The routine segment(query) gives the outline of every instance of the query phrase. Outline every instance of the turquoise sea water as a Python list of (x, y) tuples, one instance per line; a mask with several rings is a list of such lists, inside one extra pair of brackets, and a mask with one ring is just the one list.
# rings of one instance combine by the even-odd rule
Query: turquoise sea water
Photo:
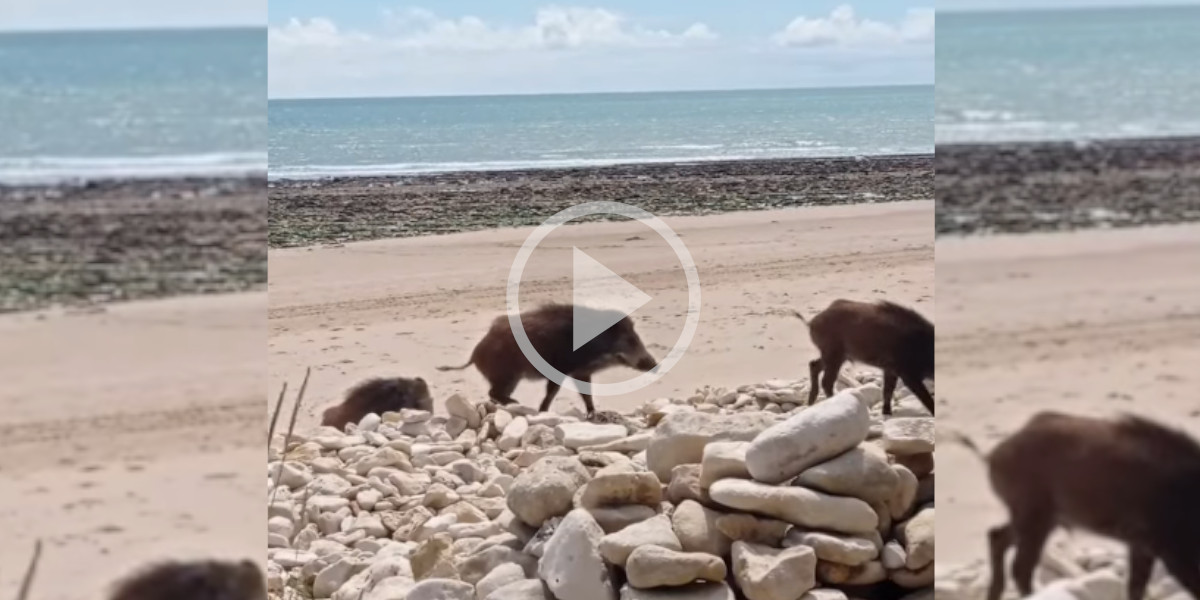
[(931, 153), (933, 149), (933, 86), (867, 88), (604, 94), (305, 100), (272, 100), (269, 104), (270, 138), (269, 174), (275, 178), (306, 178), (343, 175), (399, 174), (443, 171), (595, 165), (638, 162), (693, 161), (719, 159)]
[(939, 12), (937, 26), (936, 85), (938, 142), (989, 142), (1141, 137), (1200, 134), (1200, 6), (980, 13)]
[(23, 33), (0, 33), (0, 181), (190, 174), (213, 174), (264, 170), (266, 165), (266, 43), (263, 28), (239, 29)]

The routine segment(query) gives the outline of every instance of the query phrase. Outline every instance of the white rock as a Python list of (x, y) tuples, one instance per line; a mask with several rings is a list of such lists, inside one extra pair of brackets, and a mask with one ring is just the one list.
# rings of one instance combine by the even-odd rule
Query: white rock
[(731, 539), (721, 532), (717, 524), (722, 513), (708, 508), (693, 500), (686, 500), (676, 507), (671, 517), (673, 531), (680, 542), (684, 551), (693, 552), (703, 552), (724, 557), (730, 553)]
[(577, 449), (587, 446), (593, 446), (605, 444), (620, 440), (628, 436), (628, 431), (623, 425), (615, 424), (596, 424), (584, 422), (580, 423), (565, 423), (557, 425), (554, 429), (556, 436), (566, 448)]
[(329, 598), (353, 576), (366, 567), (366, 563), (356, 558), (344, 557), (321, 570), (317, 575), (313, 584), (313, 593), (315, 598)]
[(800, 473), (794, 484), (836, 495), (857, 497), (871, 503), (887, 501), (895, 493), (895, 489), (899, 482), (899, 477), (888, 462), (886, 453), (875, 444), (862, 444), (829, 460), (807, 469)]
[(483, 600), (553, 600), (552, 596), (548, 599), (545, 588), (545, 584), (542, 581), (534, 579), (529, 579), (508, 584), (492, 592)]
[(498, 566), (478, 581), (475, 587), (476, 600), (484, 600), (493, 592), (511, 583), (525, 580), (526, 576), (525, 571), (520, 565), (510, 563)]
[(704, 553), (693, 553), (681, 552), (654, 545), (641, 545), (628, 555), (625, 568), (629, 583), (633, 587), (645, 589), (666, 586), (682, 586), (697, 580), (720, 582), (726, 578), (727, 572), (726, 566), (720, 557)]
[(746, 454), (750, 442), (713, 442), (706, 445), (702, 453), (700, 477), (700, 487), (706, 489), (715, 481), (725, 478), (750, 478), (750, 473), (746, 464)]
[(778, 484), (793, 478), (805, 470), (837, 456), (863, 442), (867, 437), (870, 426), (870, 416), (867, 408), (852, 392), (843, 391), (826, 400), (806, 409), (771, 427), (755, 437), (746, 451), (746, 465), (752, 477), (759, 482)]
[(899, 526), (896, 531), (898, 541), (904, 544), (906, 555), (906, 567), (911, 570), (918, 570), (933, 562), (935, 551), (935, 510), (932, 506), (922, 510)]
[(889, 570), (897, 570), (905, 567), (907, 556), (902, 545), (897, 540), (890, 540), (885, 545), (881, 553), (881, 561), (884, 567)]
[(704, 448), (708, 443), (716, 441), (749, 441), (766, 429), (780, 421), (777, 416), (764, 413), (745, 413), (730, 415), (717, 415), (695, 412), (678, 412), (666, 416), (658, 424), (647, 448), (646, 462), (649, 468), (663, 481), (669, 480), (672, 467), (683, 464), (697, 464), (701, 462)]
[(653, 435), (653, 431), (646, 431), (602, 444), (591, 446), (586, 446), (579, 448), (580, 452), (592, 451), (593, 452), (618, 452), (626, 454), (635, 453), (643, 451), (647, 448)]
[(522, 438), (528, 430), (528, 421), (523, 417), (515, 417), (504, 429), (497, 441), (497, 445), (500, 450), (505, 451), (511, 450), (518, 447)]
[(357, 430), (359, 433), (370, 432), (375, 432), (381, 424), (382, 420), (378, 414), (373, 413), (369, 413), (360, 420), (357, 426)]
[(657, 507), (662, 500), (662, 484), (652, 472), (612, 472), (603, 474), (599, 473), (584, 486), (579, 504), (587, 509), (613, 506), (638, 505), (637, 504)]
[(617, 595), (612, 585), (610, 574), (598, 547), (605, 533), (586, 510), (576, 509), (566, 515), (546, 544), (544, 554), (538, 565), (539, 576), (558, 600), (615, 600)]
[(833, 496), (800, 487), (775, 487), (751, 481), (734, 479), (724, 479), (713, 484), (708, 492), (712, 500), (727, 507), (774, 517), (806, 528), (827, 530), (855, 534), (865, 534), (875, 530), (878, 524), (878, 516), (869, 504), (859, 499)]
[(333, 600), (380, 600), (406, 600), (411, 590), (416, 586), (416, 582), (405, 576), (393, 576), (384, 579), (375, 584), (363, 596), (361, 588), (339, 590)]
[(885, 450), (890, 453), (900, 455), (929, 453), (934, 451), (935, 445), (935, 422), (933, 418), (891, 418), (884, 422), (881, 442)]
[(813, 549), (818, 559), (850, 566), (856, 566), (864, 564), (879, 557), (880, 550), (872, 540), (860, 537), (840, 536), (824, 532), (812, 531), (806, 531), (793, 528), (786, 536), (783, 543), (785, 547), (804, 545)]
[(566, 514), (572, 507), (575, 493), (588, 481), (590, 475), (586, 468), (574, 457), (545, 457), (520, 473), (514, 481), (507, 497), (507, 507), (528, 525), (539, 527), (549, 518)]
[(479, 429), (482, 423), (482, 419), (480, 413), (476, 404), (460, 394), (456, 393), (446, 399), (446, 409), (448, 414), (452, 416), (464, 419), (470, 429)]
[(777, 549), (766, 546), (738, 541), (732, 545), (732, 568), (735, 579), (748, 600), (796, 600), (815, 586), (817, 557), (812, 549), (806, 546), (799, 546), (783, 549)]
[(735, 600), (735, 595), (732, 589), (724, 582), (716, 583), (704, 582), (675, 587), (668, 587), (649, 589), (640, 589), (627, 585), (623, 586), (620, 595), (621, 600)]
[(892, 519), (900, 519), (906, 516), (912, 508), (918, 491), (919, 482), (914, 474), (908, 468), (894, 463), (891, 467), (897, 476), (897, 485), (892, 496), (888, 500), (886, 505)]
[(410, 589), (405, 600), (474, 600), (474, 588), (469, 584), (451, 579), (434, 579), (423, 580)]
[(631, 552), (636, 548), (643, 545), (654, 545), (678, 551), (682, 550), (681, 543), (673, 531), (670, 518), (664, 515), (658, 515), (649, 519), (629, 526), (617, 532), (606, 535), (602, 538), (599, 548), (602, 556), (612, 564), (624, 567)]

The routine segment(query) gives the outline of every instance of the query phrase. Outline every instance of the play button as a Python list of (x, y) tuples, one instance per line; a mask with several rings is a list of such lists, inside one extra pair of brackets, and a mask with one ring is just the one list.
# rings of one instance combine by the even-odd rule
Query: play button
[[(640, 208), (619, 202), (599, 201), (572, 206), (552, 216), (530, 234), (518, 252), (510, 271), (506, 292), (509, 323), (518, 346), (533, 367), (546, 378), (561, 386), (574, 386), (580, 393), (595, 396), (612, 396), (630, 393), (649, 385), (669, 371), (681, 358), (694, 337), (700, 319), (700, 292), (698, 271), (690, 253), (677, 234), (659, 218)], [(578, 380), (558, 370), (536, 351), (524, 329), (520, 316), (519, 292), (523, 272), (532, 254), (548, 235), (567, 222), (592, 215), (617, 215), (640, 223), (657, 233), (671, 249), (679, 262), (687, 283), (687, 305), (678, 307), (677, 313), (685, 315), (682, 330), (669, 352), (659, 360), (657, 367), (628, 380), (615, 383), (604, 383)], [(652, 298), (579, 248), (572, 246), (573, 351), (579, 348), (649, 302)]]
[(651, 297), (575, 246), (573, 252), (573, 351), (577, 349), (650, 301)]

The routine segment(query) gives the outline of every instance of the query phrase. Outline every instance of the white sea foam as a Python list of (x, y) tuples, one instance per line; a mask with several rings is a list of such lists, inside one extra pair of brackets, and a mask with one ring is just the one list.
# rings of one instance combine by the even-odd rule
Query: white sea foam
[(361, 177), (432, 174), (465, 171), (498, 171), (536, 169), (580, 168), (635, 164), (653, 164), (672, 163), (681, 164), (739, 160), (754, 160), (780, 158), (846, 157), (860, 155), (912, 154), (927, 153), (928, 148), (888, 148), (867, 152), (852, 148), (832, 147), (782, 148), (749, 150), (734, 154), (658, 157), (612, 158), (547, 158), (539, 160), (473, 162), (424, 162), (354, 165), (302, 165), (270, 168), (268, 175), (269, 180), (307, 180), (337, 177)]
[(44, 157), (22, 158), (0, 157), (0, 184), (49, 184), (77, 180), (145, 179), (158, 178), (259, 175), (267, 170), (267, 156), (265, 152), (230, 152), (189, 155), (142, 157)]

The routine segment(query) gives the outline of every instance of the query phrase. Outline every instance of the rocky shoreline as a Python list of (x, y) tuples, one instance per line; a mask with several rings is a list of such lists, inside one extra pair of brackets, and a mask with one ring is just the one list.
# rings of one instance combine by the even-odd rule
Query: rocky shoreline
[(938, 145), (936, 149), (936, 215), (938, 235), (956, 234), (1022, 233), (1165, 224), (1200, 221), (1200, 137), (1095, 141), (1084, 144), (1071, 142)]
[(288, 247), (456, 232), (511, 226), (534, 226), (566, 207), (589, 201), (612, 200), (636, 205), (659, 216), (708, 214), (789, 207), (932, 199), (933, 189), (933, 158), (930, 154), (909, 156), (849, 157), (625, 165), (591, 168), (466, 172), (397, 177), (346, 177), (312, 181), (282, 180), (269, 182), (271, 247)]
[(626, 416), (604, 411), (596, 423), (582, 421), (577, 409), (555, 415), (517, 406), (499, 408), (456, 394), (445, 401), (447, 416), (412, 410), (368, 416), (345, 432), (323, 427), (292, 438), (285, 451), (277, 435), (268, 455), (268, 584), (272, 599), (395, 600), (735, 600), (931, 599), (934, 579), (934, 422), (907, 391), (900, 393), (893, 418), (880, 417), (881, 390), (876, 382), (846, 377), (838, 394), (809, 408), (802, 406), (807, 382), (774, 381), (733, 390), (704, 388), (688, 399), (657, 399)]
[(267, 282), (266, 235), (266, 180), (260, 177), (113, 180), (26, 186), (0, 185), (0, 312), (41, 309), (53, 305), (91, 304), (192, 294), (235, 292), (261, 288)]

